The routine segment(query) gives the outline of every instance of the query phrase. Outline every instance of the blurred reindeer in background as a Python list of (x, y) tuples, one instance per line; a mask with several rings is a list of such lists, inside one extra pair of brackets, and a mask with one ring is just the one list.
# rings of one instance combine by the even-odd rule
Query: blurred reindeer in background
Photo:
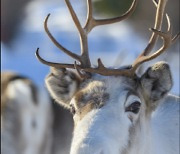
[[(179, 97), (168, 94), (173, 84), (172, 78), (169, 65), (165, 62), (157, 62), (146, 70), (142, 76), (138, 76), (136, 72), (140, 65), (157, 57), (167, 50), (178, 38), (179, 34), (172, 38), (172, 29), (169, 16), (166, 13), (167, 27), (167, 32), (162, 32), (161, 28), (165, 11), (167, 0), (152, 1), (156, 8), (156, 14), (154, 28), (151, 29), (152, 33), (151, 37), (147, 46), (138, 57), (132, 65), (123, 67), (118, 69), (106, 68), (100, 59), (98, 59), (98, 66), (92, 68), (88, 50), (88, 34), (94, 27), (102, 25), (111, 24), (127, 18), (132, 14), (136, 7), (138, 0), (134, 0), (130, 8), (126, 13), (119, 17), (108, 19), (97, 20), (93, 16), (92, 0), (87, 0), (88, 8), (88, 13), (86, 23), (83, 28), (69, 0), (65, 0), (67, 6), (74, 22), (79, 32), (81, 47), (81, 55), (75, 54), (64, 47), (52, 36), (47, 26), (47, 22), (50, 15), (47, 16), (44, 24), (45, 30), (50, 38), (58, 48), (71, 57), (76, 60), (74, 64), (68, 64), (49, 62), (40, 57), (38, 49), (36, 55), (39, 61), (47, 65), (52, 67), (50, 73), (45, 80), (47, 88), (53, 98), (60, 104), (72, 112), (74, 121), (74, 130), (70, 153), (73, 154), (179, 154)], [(163, 44), (161, 48), (151, 54), (153, 48), (159, 37), (163, 40)], [(75, 69), (77, 73), (74, 73), (71, 69)]]
[(45, 91), (43, 91), (40, 89), (28, 78), (15, 73), (9, 72), (2, 72), (1, 75), (1, 132), (2, 154), (51, 154), (68, 153), (70, 146), (72, 136), (71, 134), (73, 126), (72, 118), (68, 112), (61, 109), (61, 107), (52, 102)]
[(52, 134), (51, 130), (53, 118), (52, 117), (52, 111), (48, 96), (37, 88), (31, 80), (27, 78), (11, 72), (2, 72), (1, 75), (1, 130), (2, 154), (49, 154), (51, 149)]

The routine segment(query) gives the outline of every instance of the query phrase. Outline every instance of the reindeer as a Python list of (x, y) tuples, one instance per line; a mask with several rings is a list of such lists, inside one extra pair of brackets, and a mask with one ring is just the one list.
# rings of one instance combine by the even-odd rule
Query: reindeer
[(1, 73), (1, 129), (2, 154), (51, 154), (68, 153), (70, 146), (72, 136), (73, 122), (71, 118), (71, 115), (68, 111), (61, 109), (62, 108), (53, 102), (43, 89), (41, 89), (36, 85), (28, 78), (18, 74), (11, 71), (6, 71)]
[(49, 99), (46, 94), (39, 89), (37, 87), (30, 79), (21, 75), (8, 71), (10, 72), (2, 72), (1, 75), (1, 136), (2, 154), (47, 154), (51, 153), (52, 139), (52, 111)]
[[(48, 90), (52, 97), (62, 106), (71, 111), (73, 115), (74, 125), (73, 137), (70, 152), (72, 154), (179, 154), (179, 97), (169, 94), (173, 83), (169, 65), (165, 62), (161, 61), (156, 63), (150, 67), (140, 76), (136, 75), (136, 71), (143, 63), (154, 59), (160, 55), (178, 39), (179, 35), (172, 37), (172, 29), (169, 16), (166, 13), (167, 26), (168, 24), (167, 32), (162, 32), (161, 28), (166, 6), (167, 0), (153, 1), (156, 8), (156, 14), (154, 28), (151, 28), (152, 34), (148, 44), (132, 65), (114, 69), (105, 67), (100, 58), (98, 60), (98, 67), (91, 67), (88, 49), (88, 34), (93, 28), (97, 26), (115, 23), (127, 18), (133, 13), (139, 0), (134, 0), (128, 11), (121, 16), (108, 19), (102, 19), (98, 20), (93, 17), (93, 9), (91, 0), (87, 0), (88, 12), (86, 22), (84, 28), (80, 23), (78, 18), (69, 0), (65, 0), (67, 6), (80, 35), (81, 51), (81, 55), (75, 54), (64, 47), (53, 37), (48, 28), (47, 24), (50, 13), (46, 18), (44, 24), (45, 31), (56, 46), (69, 56), (76, 60), (73, 64), (67, 64), (50, 62), (43, 59), (39, 54), (39, 47), (35, 53), (39, 61), (51, 67), (50, 74), (46, 77), (45, 82)], [(161, 48), (151, 54), (151, 52), (159, 37), (163, 40), (163, 44)]]

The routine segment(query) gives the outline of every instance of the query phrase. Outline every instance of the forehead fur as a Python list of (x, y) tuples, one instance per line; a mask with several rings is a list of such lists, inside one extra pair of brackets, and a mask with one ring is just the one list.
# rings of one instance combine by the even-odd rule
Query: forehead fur
[(82, 84), (80, 90), (76, 93), (75, 98), (76, 101), (79, 102), (83, 102), (87, 100), (89, 100), (90, 97), (95, 97), (101, 94), (106, 93), (110, 95), (110, 94), (112, 95), (119, 92), (122, 89), (132, 89), (136, 90), (138, 85), (137, 79), (133, 79), (121, 76), (119, 77), (113, 77), (95, 76), (95, 77), (89, 80), (88, 80)]
[(93, 109), (98, 108), (100, 108), (106, 104), (108, 100), (114, 98), (119, 95), (120, 91), (124, 89), (132, 90), (136, 90), (137, 88), (137, 82), (133, 79), (132, 79), (125, 77), (106, 77), (97, 75), (91, 79), (85, 81), (81, 86), (79, 91), (75, 94), (73, 99), (73, 103), (75, 107), (78, 112), (79, 115), (80, 113), (81, 118), (87, 113)]

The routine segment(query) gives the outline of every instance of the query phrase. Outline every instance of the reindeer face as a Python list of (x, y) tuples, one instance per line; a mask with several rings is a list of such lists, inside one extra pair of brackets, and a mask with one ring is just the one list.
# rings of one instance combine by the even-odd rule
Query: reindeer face
[(93, 153), (102, 154), (110, 153), (117, 154), (122, 153), (127, 147), (131, 146), (130, 139), (137, 135), (140, 135), (140, 131), (147, 131), (148, 122), (150, 119), (152, 111), (157, 107), (159, 103), (171, 88), (172, 82), (169, 67), (165, 62), (158, 62), (147, 70), (142, 77), (137, 77), (131, 78), (122, 76), (112, 77), (107, 76), (93, 75), (92, 78), (80, 81), (76, 75), (70, 71), (65, 71), (54, 69), (52, 69), (50, 74), (46, 79), (46, 84), (49, 91), (55, 100), (72, 112), (75, 125), (74, 130), (74, 135), (71, 150), (71, 154), (89, 154)]
[(138, 88), (137, 81), (123, 77), (96, 77), (90, 80), (86, 83), (83, 86), (73, 97), (70, 103), (72, 109), (74, 114), (73, 118), (75, 123), (74, 136), (72, 144), (71, 153), (73, 154), (77, 153), (78, 154), (96, 153), (98, 154), (102, 153), (106, 154), (111, 153), (115, 154), (120, 152), (122, 149), (128, 145), (129, 135), (130, 137), (129, 131), (132, 126), (136, 124), (139, 116), (141, 104), (141, 100), (138, 93)]
[[(141, 104), (141, 98), (140, 100), (138, 89), (139, 85), (137, 79), (132, 79), (125, 77), (105, 77), (96, 75), (91, 78), (81, 82), (70, 72), (65, 73), (61, 71), (53, 69), (51, 74), (47, 77), (46, 82), (47, 87), (53, 97), (61, 104), (66, 107), (70, 109), (73, 114), (73, 117), (75, 125), (74, 132), (74, 136), (72, 144), (71, 153), (87, 154), (104, 152), (115, 154), (128, 145), (129, 131), (130, 127), (135, 124), (139, 116)], [(123, 143), (120, 148), (118, 143)], [(109, 140), (111, 142), (109, 145)]]
[[(134, 114), (138, 113), (141, 105), (138, 93), (136, 88), (138, 88), (136, 80), (128, 79), (124, 77), (110, 77), (94, 76), (94, 77), (90, 79), (83, 83), (82, 84), (79, 89), (72, 98), (70, 102), (70, 107), (72, 114), (73, 112), (75, 124), (82, 120), (86, 114), (87, 114), (93, 110), (100, 110), (102, 109), (111, 102), (123, 102), (119, 99), (123, 97), (119, 95), (122, 94), (125, 98), (122, 108), (124, 108), (125, 113), (126, 112), (130, 112), (131, 110)], [(130, 115), (128, 117), (132, 120), (133, 120)], [(132, 89), (133, 86), (136, 89)], [(130, 100), (134, 100), (134, 104), (132, 101)]]
[(143, 103), (143, 99), (140, 92), (140, 84), (138, 78), (134, 79), (127, 78), (122, 76), (114, 77), (106, 77), (98, 75), (95, 75), (90, 79), (80, 82), (76, 76), (68, 71), (64, 72), (60, 70), (52, 69), (51, 73), (46, 79), (46, 84), (48, 89), (53, 97), (61, 104), (65, 107), (69, 108), (72, 112), (75, 125), (74, 130), (74, 135), (72, 143), (71, 152), (73, 154), (85, 154), (98, 153), (96, 154), (105, 153), (110, 153), (117, 154), (129, 145), (130, 130), (138, 121), (140, 114), (143, 114), (143, 109), (141, 112), (141, 107), (145, 109), (145, 104)]

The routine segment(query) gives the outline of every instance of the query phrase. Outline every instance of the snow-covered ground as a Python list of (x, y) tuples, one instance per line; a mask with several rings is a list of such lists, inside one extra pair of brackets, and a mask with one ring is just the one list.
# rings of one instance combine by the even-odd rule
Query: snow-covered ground
[[(49, 20), (49, 28), (58, 41), (70, 50), (79, 53), (80, 49), (78, 34), (67, 9), (65, 6), (64, 1), (37, 0), (32, 2), (27, 9), (27, 13), (28, 15), (22, 26), (21, 34), (17, 38), (13, 43), (10, 49), (1, 44), (1, 48), (2, 52), (1, 57), (1, 70), (12, 70), (18, 72), (31, 78), (38, 84), (43, 87), (44, 83), (44, 77), (48, 74), (49, 68), (38, 61), (35, 56), (36, 47), (40, 47), (40, 55), (47, 60), (55, 62), (62, 62), (71, 63), (74, 61), (63, 53), (54, 45), (52, 43), (45, 33), (43, 27), (43, 23), (44, 19), (48, 13), (52, 13)], [(122, 23), (115, 24), (108, 26), (103, 26), (95, 28), (89, 35), (89, 47), (91, 60), (95, 65), (97, 58), (101, 57), (105, 66), (114, 66), (120, 64), (130, 64), (144, 48), (148, 42), (142, 36), (138, 36), (137, 34), (127, 22), (120, 22)], [(174, 85), (172, 89), (172, 93), (180, 95), (179, 86), (179, 52), (176, 52), (176, 54), (171, 54), (172, 47), (170, 48), (167, 53), (160, 57), (161, 60), (166, 59), (169, 63), (171, 67), (174, 81)], [(84, 4), (80, 5), (81, 2), (74, 2), (73, 5), (80, 18), (81, 21), (85, 21), (85, 15), (87, 11), (82, 9)], [(179, 46), (176, 44), (176, 50), (179, 50)], [(147, 64), (154, 63), (157, 59), (152, 62)], [(13, 52), (8, 52), (9, 50), (13, 50)], [(169, 59), (165, 58), (168, 57)]]

